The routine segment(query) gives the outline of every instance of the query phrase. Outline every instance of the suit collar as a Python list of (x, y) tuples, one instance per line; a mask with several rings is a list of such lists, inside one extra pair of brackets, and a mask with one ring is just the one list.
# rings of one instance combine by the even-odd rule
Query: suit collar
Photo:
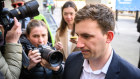
[[(109, 67), (106, 75), (105, 79), (113, 79), (111, 78), (115, 79), (118, 79), (118, 76), (120, 72), (119, 58), (119, 57), (115, 52), (114, 50), (113, 52), (113, 56)], [(76, 74), (78, 74), (74, 76), (73, 79), (80, 79), (81, 73), (82, 75), (83, 65), (84, 59), (82, 53), (79, 53), (77, 56), (77, 57), (74, 64), (78, 64), (78, 66), (75, 66), (74, 69), (76, 69)], [(74, 53), (75, 53), (75, 52), (74, 51)], [(73, 73), (74, 73), (74, 72), (73, 71)]]
[(120, 72), (119, 57), (115, 52), (113, 49), (113, 55), (112, 60), (108, 69), (105, 79), (113, 79), (111, 78), (116, 79), (118, 78), (118, 75)]

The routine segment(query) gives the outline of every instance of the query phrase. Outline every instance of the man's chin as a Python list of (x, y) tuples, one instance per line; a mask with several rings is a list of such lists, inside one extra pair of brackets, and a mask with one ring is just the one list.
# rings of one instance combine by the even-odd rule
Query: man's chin
[(84, 54), (82, 54), (84, 58), (84, 59), (88, 59), (88, 56)]

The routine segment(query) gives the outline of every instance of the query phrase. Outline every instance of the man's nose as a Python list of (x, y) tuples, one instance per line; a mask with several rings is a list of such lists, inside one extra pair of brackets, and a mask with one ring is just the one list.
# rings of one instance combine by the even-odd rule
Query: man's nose
[(84, 44), (81, 38), (78, 37), (77, 46), (79, 48), (84, 47)]

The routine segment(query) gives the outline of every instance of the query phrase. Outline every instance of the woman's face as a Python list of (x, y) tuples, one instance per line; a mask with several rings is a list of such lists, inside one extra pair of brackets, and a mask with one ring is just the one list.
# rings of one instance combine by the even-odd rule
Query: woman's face
[(46, 45), (48, 41), (48, 32), (46, 28), (41, 26), (40, 27), (36, 27), (32, 28), (30, 33), (27, 37), (30, 41), (35, 47), (38, 47), (38, 45)]
[(74, 9), (75, 8), (69, 7), (68, 8), (64, 8), (63, 11), (63, 17), (66, 22), (68, 25), (72, 25), (74, 23), (75, 13), (76, 13)]

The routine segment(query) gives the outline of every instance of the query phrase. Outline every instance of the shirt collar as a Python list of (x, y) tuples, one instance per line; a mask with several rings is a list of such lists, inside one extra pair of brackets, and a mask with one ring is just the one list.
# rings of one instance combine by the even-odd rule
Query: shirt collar
[(107, 62), (102, 69), (102, 72), (106, 74), (110, 64), (112, 59), (113, 54), (113, 50), (112, 49), (111, 56), (109, 58)]
[(106, 74), (112, 59), (113, 54), (113, 50), (111, 53), (111, 55), (108, 60), (104, 66), (101, 70), (92, 71), (92, 69), (91, 69), (89, 64), (88, 63), (87, 59), (84, 59), (83, 68), (84, 66), (84, 71), (86, 71), (88, 73), (100, 74), (101, 72), (105, 74)]

